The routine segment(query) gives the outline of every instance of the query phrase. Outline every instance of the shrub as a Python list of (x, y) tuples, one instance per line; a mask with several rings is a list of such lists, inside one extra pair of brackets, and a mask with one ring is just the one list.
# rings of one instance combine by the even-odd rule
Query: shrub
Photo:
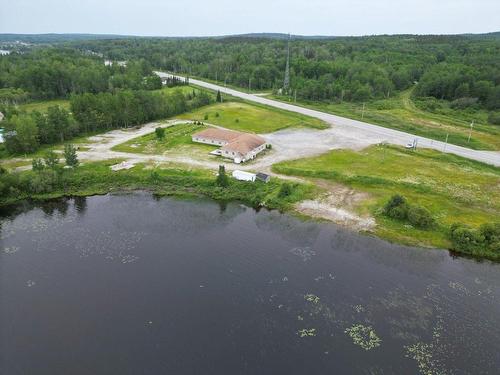
[(385, 212), (388, 217), (398, 220), (406, 220), (408, 216), (408, 212), (409, 208), (407, 204), (406, 203), (399, 206), (394, 207)]
[(491, 124), (496, 125), (500, 125), (500, 112), (491, 112), (488, 117), (488, 122)]
[(205, 113), (204, 118), (205, 121), (208, 120), (209, 116), (210, 115), (206, 114)]
[(162, 140), (164, 138), (165, 134), (165, 129), (160, 127), (156, 127), (158, 128), (155, 128), (155, 134), (157, 138), (157, 139)]
[(293, 192), (293, 186), (289, 183), (286, 182), (281, 185), (278, 195), (279, 198), (282, 198), (290, 196)]
[(487, 223), (480, 226), (479, 231), (480, 235), (483, 237), (486, 245), (489, 249), (496, 252), (500, 252), (500, 223)]
[(456, 223), (451, 226), (450, 231), (450, 236), (454, 249), (468, 254), (472, 254), (477, 251), (481, 249), (484, 242), (484, 238), (478, 231), (471, 228), (465, 225), (458, 223)]
[(422, 207), (418, 206), (410, 206), (407, 212), (407, 217), (409, 222), (416, 227), (422, 228), (426, 229), (432, 227), (434, 224), (434, 220), (428, 210)]
[(450, 107), (454, 109), (464, 109), (466, 108), (475, 106), (477, 104), (478, 100), (477, 98), (463, 97), (458, 99), (454, 100), (450, 103)]
[(58, 166), (59, 162), (59, 158), (57, 154), (53, 151), (49, 151), (45, 153), (44, 159), (45, 165), (49, 168), (54, 169)]
[(32, 170), (36, 172), (39, 172), (43, 170), (45, 166), (42, 159), (40, 158), (34, 158), (32, 161)]
[(397, 194), (391, 197), (384, 207), (384, 214), (389, 217), (399, 220), (404, 220), (407, 218), (408, 210), (408, 205), (404, 196)]

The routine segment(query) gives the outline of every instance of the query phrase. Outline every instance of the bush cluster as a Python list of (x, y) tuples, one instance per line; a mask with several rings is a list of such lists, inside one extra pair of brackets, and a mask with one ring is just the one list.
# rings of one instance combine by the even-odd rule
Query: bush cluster
[(383, 212), (385, 215), (396, 220), (407, 221), (414, 226), (423, 229), (429, 229), (436, 223), (428, 210), (421, 206), (408, 204), (406, 198), (398, 194), (391, 197), (384, 207)]
[(488, 223), (481, 225), (477, 230), (460, 223), (454, 223), (450, 229), (450, 237), (453, 245), (453, 249), (467, 254), (476, 255), (480, 255), (485, 252), (492, 252), (500, 255), (500, 223)]

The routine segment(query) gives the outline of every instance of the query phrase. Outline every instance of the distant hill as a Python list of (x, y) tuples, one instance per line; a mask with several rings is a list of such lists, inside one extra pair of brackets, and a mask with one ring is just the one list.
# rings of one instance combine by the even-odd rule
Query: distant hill
[(52, 33), (50, 34), (0, 34), (0, 42), (9, 43), (13, 43), (17, 41), (21, 42), (34, 44), (45, 43), (53, 43), (74, 41), (89, 40), (112, 39), (119, 39), (130, 38), (134, 36), (115, 35), (107, 34), (58, 34)]
[[(142, 36), (126, 35), (104, 34), (57, 34), (53, 33), (47, 34), (18, 34), (6, 33), (0, 35), (0, 43), (13, 43), (17, 41), (32, 44), (55, 43), (90, 40), (122, 39), (141, 38), (170, 39), (235, 39), (239, 38), (258, 39), (265, 39), (286, 40), (290, 35), (283, 33), (253, 33), (229, 35), (206, 37), (196, 37), (188, 36), (182, 37)], [(443, 38), (450, 37), (458, 37), (476, 39), (500, 39), (500, 32), (496, 32), (479, 34), (419, 35), (404, 34), (386, 35), (368, 35), (363, 37), (403, 37), (434, 38), (439, 37)], [(345, 38), (363, 38), (361, 37), (315, 35), (309, 36), (292, 34), (291, 37), (296, 40), (323, 40)]]

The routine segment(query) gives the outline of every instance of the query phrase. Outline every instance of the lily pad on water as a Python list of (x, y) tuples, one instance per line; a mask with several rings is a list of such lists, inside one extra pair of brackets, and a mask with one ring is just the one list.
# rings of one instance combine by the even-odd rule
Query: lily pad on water
[(319, 303), (320, 299), (319, 297), (313, 294), (306, 294), (304, 297), (306, 301), (311, 302), (315, 304)]
[(310, 328), (312, 329), (302, 329), (297, 332), (297, 334), (301, 337), (311, 337), (316, 336), (316, 329), (314, 328)]
[(380, 346), (382, 340), (378, 337), (374, 331), (371, 326), (365, 326), (361, 324), (356, 324), (351, 327), (346, 329), (345, 331), (352, 339), (355, 344), (361, 347), (366, 350), (370, 350)]

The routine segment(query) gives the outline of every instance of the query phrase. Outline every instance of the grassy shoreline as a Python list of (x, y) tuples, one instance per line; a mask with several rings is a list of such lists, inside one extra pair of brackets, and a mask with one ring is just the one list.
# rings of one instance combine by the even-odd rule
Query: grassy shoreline
[[(299, 184), (293, 184), (291, 193), (285, 196), (280, 196), (280, 187), (287, 182), (276, 179), (272, 179), (268, 184), (258, 182), (251, 184), (230, 179), (229, 185), (226, 189), (216, 185), (214, 171), (199, 169), (187, 169), (183, 166), (175, 165), (163, 168), (154, 168), (148, 165), (139, 164), (130, 169), (114, 172), (110, 170), (110, 166), (120, 162), (122, 160), (109, 160), (102, 162), (88, 163), (73, 170), (63, 170), (61, 179), (56, 182), (48, 180), (46, 191), (30, 191), (18, 189), (14, 189), (10, 195), (0, 197), (0, 207), (13, 204), (25, 200), (42, 200), (67, 196), (81, 196), (100, 195), (115, 191), (148, 190), (157, 195), (192, 196), (205, 196), (216, 200), (225, 201), (237, 200), (255, 207), (267, 207), (272, 209), (287, 210), (295, 203), (312, 196), (314, 189), (313, 185)], [(19, 186), (28, 189), (30, 182), (35, 189), (44, 184), (39, 183), (40, 174), (32, 171), (19, 172)]]
[[(500, 214), (500, 196), (498, 192), (500, 181), (500, 168), (468, 160), (452, 155), (446, 155), (430, 150), (421, 150), (416, 153), (396, 146), (373, 146), (358, 152), (349, 150), (336, 150), (316, 157), (282, 162), (273, 165), (273, 171), (281, 174), (301, 177), (307, 180), (315, 179), (341, 184), (369, 196), (354, 207), (357, 213), (363, 215), (367, 214), (375, 218), (377, 225), (374, 232), (377, 236), (391, 241), (408, 245), (451, 249), (454, 245), (450, 236), (450, 227), (457, 222), (475, 228), (487, 223), (496, 223)], [(403, 195), (409, 203), (427, 209), (435, 220), (435, 225), (428, 229), (417, 228), (404, 220), (391, 219), (383, 214), (382, 209), (388, 200), (395, 194)], [(483, 252), (480, 257), (500, 260), (500, 252)]]
[[(316, 198), (325, 191), (311, 183), (291, 183), (274, 177), (270, 183), (246, 183), (231, 179), (227, 188), (217, 187), (214, 171), (199, 169), (187, 169), (182, 165), (173, 165), (155, 169), (149, 165), (140, 164), (131, 169), (114, 172), (108, 167), (122, 160), (107, 160), (109, 161), (85, 164), (73, 170), (65, 170), (60, 185), (48, 191), (29, 193), (17, 193), (8, 197), (0, 197), (0, 209), (7, 209), (25, 201), (40, 202), (63, 197), (78, 197), (137, 191), (147, 191), (158, 197), (169, 196), (183, 198), (205, 197), (221, 202), (237, 201), (254, 208), (276, 209), (288, 213), (305, 220), (326, 221), (297, 211), (296, 204), (304, 200)], [(453, 250), (449, 240), (445, 238), (448, 229), (443, 225), (439, 225), (431, 231), (424, 231), (413, 228), (405, 228), (404, 224), (385, 217), (380, 213), (374, 212), (378, 224), (375, 231), (361, 232), (363, 234), (377, 237), (393, 243), (426, 248), (438, 248), (448, 250), (454, 253), (479, 260), (486, 259), (500, 262), (500, 257), (484, 254), (477, 256)], [(368, 201), (364, 209), (373, 210), (381, 204), (380, 196), (376, 199)], [(36, 177), (36, 172), (26, 171), (19, 174), (25, 182)], [(291, 192), (284, 196), (280, 195), (284, 184), (292, 185)], [(431, 235), (431, 241), (427, 238), (421, 242), (422, 234)], [(402, 235), (395, 235), (399, 230), (403, 231)]]

